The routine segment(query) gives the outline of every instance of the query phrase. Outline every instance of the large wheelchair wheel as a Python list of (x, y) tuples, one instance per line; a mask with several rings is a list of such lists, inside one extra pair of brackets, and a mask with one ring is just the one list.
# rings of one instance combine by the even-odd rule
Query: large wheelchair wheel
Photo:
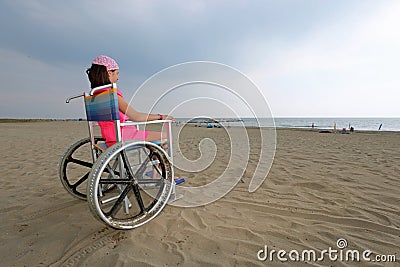
[(106, 224), (117, 229), (130, 229), (138, 227), (148, 222), (157, 216), (166, 204), (172, 192), (173, 174), (173, 169), (165, 151), (155, 144), (143, 141), (137, 142), (120, 142), (109, 148), (101, 154), (95, 163), (89, 176), (87, 192), (88, 192), (88, 202), (90, 210), (95, 217)]
[[(87, 179), (93, 165), (93, 160), (91, 152), (91, 147), (90, 138), (88, 137), (80, 140), (76, 142), (67, 148), (59, 164), (59, 177), (65, 189), (72, 195), (80, 199), (85, 200), (88, 198), (86, 193), (87, 187)], [(95, 137), (94, 140), (96, 144), (100, 142), (104, 141), (104, 139), (100, 137)], [(96, 150), (96, 154), (99, 155), (102, 151)]]

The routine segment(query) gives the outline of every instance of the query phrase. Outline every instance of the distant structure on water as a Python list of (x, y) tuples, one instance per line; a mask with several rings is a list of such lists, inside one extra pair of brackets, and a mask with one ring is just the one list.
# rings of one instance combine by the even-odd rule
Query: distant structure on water
[(208, 128), (212, 128), (214, 127), (218, 128), (222, 127), (221, 123), (225, 123), (225, 122), (229, 123), (230, 122), (242, 122), (242, 120), (240, 119), (221, 119), (203, 118), (195, 118), (187, 121), (186, 123), (190, 124), (194, 124), (197, 127), (202, 127), (204, 126)]

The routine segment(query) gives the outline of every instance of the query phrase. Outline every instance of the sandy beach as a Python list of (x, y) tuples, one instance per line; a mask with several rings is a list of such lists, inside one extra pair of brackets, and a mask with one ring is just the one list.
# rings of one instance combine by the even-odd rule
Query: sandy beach
[[(276, 154), (269, 175), (260, 188), (253, 193), (248, 193), (248, 186), (258, 160), (259, 150), (259, 134), (257, 129), (248, 129), (251, 146), (248, 165), (240, 182), (226, 196), (211, 204), (194, 208), (165, 207), (158, 217), (146, 225), (130, 231), (114, 230), (97, 221), (89, 211), (87, 203), (71, 196), (64, 189), (58, 177), (58, 163), (65, 150), (70, 144), (88, 135), (86, 122), (55, 122), (16, 123), (0, 123), (0, 136), (2, 140), (1, 181), (1, 242), (0, 246), (1, 266), (294, 266), (383, 266), (380, 262), (331, 261), (326, 254), (322, 261), (283, 262), (274, 254), (273, 261), (257, 259), (262, 249), (292, 251), (338, 249), (337, 240), (344, 239), (347, 243), (346, 249), (371, 252), (370, 258), (375, 260), (375, 255), (395, 255), (397, 262), (385, 263), (385, 266), (400, 266), (400, 132), (356, 132), (352, 134), (322, 134), (315, 130), (278, 129)], [(187, 177), (186, 186), (197, 186), (208, 182), (223, 171), (225, 158), (230, 148), (223, 128), (186, 127), (181, 133), (179, 153), (193, 159), (198, 157), (197, 143), (205, 137), (213, 139), (218, 148), (217, 158), (222, 159), (200, 173), (187, 173), (176, 169), (176, 174)]]

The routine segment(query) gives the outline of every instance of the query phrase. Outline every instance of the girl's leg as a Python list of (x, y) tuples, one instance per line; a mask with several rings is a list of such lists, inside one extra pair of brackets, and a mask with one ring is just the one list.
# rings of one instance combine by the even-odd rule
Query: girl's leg
[(152, 131), (148, 131), (148, 134), (146, 140), (147, 141), (151, 142), (152, 141), (161, 141), (161, 145), (164, 150), (168, 151), (168, 145), (165, 141), (165, 137), (167, 137), (163, 135), (167, 135), (165, 133)]
[[(146, 141), (152, 141), (163, 140), (163, 133), (159, 132), (151, 131), (149, 131), (147, 136)], [(153, 172), (152, 178), (160, 178), (158, 174), (154, 169)], [(168, 151), (168, 147), (167, 143), (163, 144), (162, 143), (162, 148), (167, 151)], [(179, 177), (175, 176), (174, 178), (175, 180), (179, 179)]]
[(148, 130), (148, 135), (146, 139), (146, 141), (155, 141), (164, 139), (161, 137), (163, 137), (161, 132), (149, 131)]
[[(162, 140), (162, 134), (161, 132), (149, 131), (148, 130), (148, 134), (146, 140), (147, 141), (152, 142), (150, 141), (155, 141)], [(153, 178), (160, 178), (159, 175), (155, 169), (153, 169), (152, 179)], [(163, 148), (165, 149), (164, 146)]]

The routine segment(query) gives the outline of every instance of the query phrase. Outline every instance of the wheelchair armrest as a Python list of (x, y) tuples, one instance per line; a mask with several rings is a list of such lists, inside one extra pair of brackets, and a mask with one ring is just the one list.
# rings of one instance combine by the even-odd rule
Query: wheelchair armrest
[(170, 123), (173, 121), (171, 120), (152, 120), (154, 121), (140, 122), (127, 121), (123, 123), (121, 123), (121, 126), (138, 125), (154, 124), (157, 123)]

